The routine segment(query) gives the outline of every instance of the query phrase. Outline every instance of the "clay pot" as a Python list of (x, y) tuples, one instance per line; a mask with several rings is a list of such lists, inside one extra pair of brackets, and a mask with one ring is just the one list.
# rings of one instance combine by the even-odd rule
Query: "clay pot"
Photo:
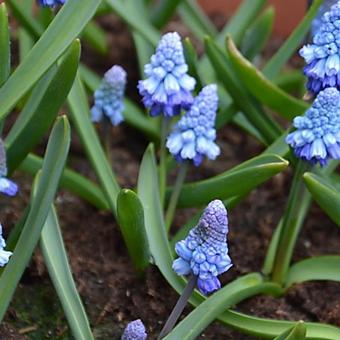
[[(274, 34), (281, 37), (287, 37), (292, 31), (300, 21), (304, 14), (306, 10), (307, 4), (307, 0), (269, 0), (267, 4), (275, 6), (275, 21)], [(198, 0), (203, 9), (208, 13), (212, 14), (222, 12), (228, 16), (232, 15), (237, 8), (241, 2), (241, 0)]]

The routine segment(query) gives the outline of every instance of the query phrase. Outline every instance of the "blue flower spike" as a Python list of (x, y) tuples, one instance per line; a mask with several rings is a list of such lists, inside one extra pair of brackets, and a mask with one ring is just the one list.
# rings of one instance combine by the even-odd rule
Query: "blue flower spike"
[(120, 66), (114, 65), (111, 69), (106, 72), (103, 79), (99, 89), (95, 91), (94, 98), (94, 105), (91, 109), (92, 119), (93, 122), (99, 122), (106, 118), (111, 121), (112, 125), (115, 126), (119, 125), (124, 119), (122, 113), (124, 109), (124, 105), (123, 101), (124, 97), (126, 84), (127, 80), (127, 75), (124, 69)]
[(322, 16), (320, 25), (316, 33), (313, 38), (313, 43), (305, 45), (300, 51), (300, 55), (304, 58), (307, 64), (304, 69), (304, 73), (308, 78), (307, 87), (312, 93), (316, 94), (328, 87), (336, 87), (340, 90), (340, 0), (334, 5), (332, 6), (329, 12), (327, 12)]
[(144, 72), (147, 78), (139, 82), (138, 87), (140, 93), (143, 98), (143, 102), (146, 108), (150, 109), (150, 116), (156, 116), (162, 114), (167, 117), (171, 117), (180, 113), (181, 109), (187, 110), (192, 103), (193, 99), (191, 92), (194, 88), (196, 83), (195, 79), (188, 75), (188, 66), (185, 61), (181, 39), (177, 32), (171, 32), (163, 35), (157, 47), (156, 52), (151, 58), (150, 63), (145, 65)]
[(10, 257), (12, 254), (13, 253), (9, 251), (5, 251), (4, 249), (6, 246), (6, 244), (4, 239), (2, 236), (2, 226), (0, 223), (0, 267), (4, 267), (8, 262)]
[(168, 137), (166, 145), (170, 152), (177, 160), (181, 162), (185, 160), (192, 160), (195, 165), (199, 167), (205, 155), (209, 160), (214, 160), (220, 153), (220, 149), (215, 142), (216, 137), (215, 122), (218, 103), (217, 87), (214, 83), (204, 87), (195, 99), (190, 109), (179, 121), (175, 126), (172, 132)]
[(313, 21), (311, 27), (311, 32), (313, 36), (317, 33), (322, 23), (322, 18), (324, 14), (330, 10), (332, 6), (338, 2), (340, 0), (324, 0), (321, 6), (320, 7), (317, 15)]
[(143, 322), (139, 319), (136, 320), (131, 322), (130, 322), (125, 329), (123, 335), (122, 334), (121, 340), (144, 340), (147, 338), (147, 334)]
[(64, 4), (66, 0), (37, 0), (38, 4), (42, 7), (54, 7), (58, 5), (62, 5)]
[(0, 192), (8, 196), (14, 196), (18, 193), (18, 188), (17, 184), (7, 178), (7, 170), (6, 157), (6, 153), (3, 141), (0, 138)]
[(176, 243), (175, 250), (179, 257), (173, 263), (173, 270), (179, 275), (185, 275), (194, 274), (197, 278), (197, 287), (202, 294), (207, 295), (221, 288), (221, 284), (217, 276), (229, 270), (232, 265), (231, 259), (228, 254), (228, 246), (226, 241), (226, 237), (228, 233), (228, 224), (227, 211), (221, 200), (213, 200), (206, 208), (196, 227), (193, 228), (185, 239)]
[(312, 164), (320, 163), (321, 166), (326, 165), (329, 159), (340, 159), (340, 92), (335, 88), (327, 88), (319, 93), (313, 103), (311, 108), (307, 110), (305, 114), (294, 118), (293, 124), (296, 129), (286, 137), (286, 141), (294, 150), (297, 157), (308, 161)]

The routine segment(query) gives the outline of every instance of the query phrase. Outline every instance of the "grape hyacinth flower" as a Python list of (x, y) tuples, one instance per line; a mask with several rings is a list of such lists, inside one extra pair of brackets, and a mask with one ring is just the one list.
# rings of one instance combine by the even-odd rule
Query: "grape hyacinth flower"
[(320, 163), (321, 166), (326, 165), (329, 159), (340, 159), (340, 92), (335, 88), (327, 88), (319, 93), (312, 105), (303, 116), (294, 117), (293, 125), (297, 129), (286, 137), (286, 141), (294, 150), (297, 157), (308, 161), (313, 164)]
[(191, 230), (185, 239), (176, 243), (175, 250), (179, 257), (173, 263), (173, 270), (179, 275), (186, 275), (193, 274), (198, 277), (197, 282), (197, 286), (201, 293), (206, 295), (221, 288), (221, 284), (217, 276), (227, 271), (233, 265), (228, 254), (228, 246), (226, 241), (226, 237), (228, 232), (228, 224), (227, 211), (223, 204), (220, 200), (214, 200), (207, 206), (196, 227)]
[(322, 23), (322, 17), (325, 13), (329, 11), (330, 9), (338, 0), (324, 0), (322, 4), (319, 9), (317, 16), (314, 19), (311, 26), (311, 32), (313, 36), (318, 32), (318, 30)]
[(95, 91), (94, 98), (94, 105), (91, 110), (92, 116), (92, 121), (97, 122), (101, 121), (105, 117), (110, 120), (113, 126), (116, 126), (122, 122), (124, 118), (123, 117), (122, 112), (124, 109), (124, 105), (123, 100), (125, 91), (127, 74), (124, 69), (120, 66), (114, 65), (111, 69), (106, 72), (103, 79), (99, 89)]
[(58, 5), (62, 5), (64, 4), (66, 0), (38, 0), (38, 4), (43, 7), (54, 7)]
[(8, 262), (10, 257), (12, 254), (13, 253), (9, 251), (5, 251), (4, 249), (6, 246), (6, 244), (4, 239), (2, 236), (2, 226), (0, 223), (0, 267), (1, 267), (5, 266)]
[(157, 47), (156, 52), (151, 58), (150, 63), (145, 65), (144, 71), (147, 77), (145, 80), (141, 80), (138, 85), (139, 92), (143, 98), (144, 106), (150, 109), (150, 116), (156, 116), (162, 113), (167, 117), (171, 117), (180, 113), (181, 109), (188, 109), (192, 103), (193, 99), (191, 92), (194, 88), (196, 83), (195, 79), (188, 75), (188, 67), (185, 61), (181, 39), (177, 32), (171, 32), (163, 35)]
[(196, 166), (200, 165), (205, 155), (211, 160), (213, 160), (220, 154), (220, 150), (215, 141), (216, 137), (215, 122), (218, 103), (217, 87), (214, 83), (204, 87), (196, 98), (188, 112), (181, 118), (175, 126), (172, 133), (168, 137), (166, 145), (169, 150), (179, 162), (187, 159), (192, 160)]
[(1, 138), (0, 139), (0, 192), (8, 196), (14, 196), (18, 193), (18, 188), (17, 184), (7, 178), (6, 179), (7, 174), (6, 153), (5, 149), (4, 144)]
[(304, 74), (308, 77), (307, 88), (315, 94), (328, 87), (336, 87), (340, 90), (340, 0), (336, 4), (331, 7), (330, 11), (325, 13), (322, 17), (320, 26), (313, 38), (313, 43), (305, 45), (300, 51), (300, 55), (304, 58), (307, 64), (304, 69)]
[(123, 335), (122, 334), (121, 340), (144, 340), (147, 338), (147, 334), (143, 322), (139, 319), (138, 319), (129, 323), (125, 329)]

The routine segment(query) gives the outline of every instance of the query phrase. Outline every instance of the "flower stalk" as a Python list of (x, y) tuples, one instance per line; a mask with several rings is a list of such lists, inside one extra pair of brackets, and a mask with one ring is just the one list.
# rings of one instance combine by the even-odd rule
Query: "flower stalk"
[(169, 117), (165, 116), (161, 118), (161, 134), (160, 149), (159, 170), (159, 177), (160, 197), (161, 205), (164, 206), (165, 194), (167, 182), (167, 170), (166, 157), (167, 153), (166, 146), (166, 140), (168, 131)]

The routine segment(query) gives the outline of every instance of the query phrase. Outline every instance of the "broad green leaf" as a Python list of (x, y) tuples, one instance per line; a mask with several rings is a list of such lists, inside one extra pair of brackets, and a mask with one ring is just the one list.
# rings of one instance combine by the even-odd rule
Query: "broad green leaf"
[[(65, 168), (62, 174), (60, 181), (60, 187), (64, 188), (68, 190), (77, 196), (83, 199), (91, 204), (101, 210), (109, 210), (110, 208), (108, 203), (105, 197), (103, 192), (97, 185), (80, 174), (68, 168)], [(33, 176), (35, 176), (41, 168), (43, 163), (43, 159), (38, 156), (31, 154), (29, 154), (26, 158), (21, 164), (19, 168), (23, 171)]]
[(280, 88), (270, 81), (246, 59), (240, 53), (231, 39), (227, 39), (227, 46), (231, 61), (238, 75), (250, 93), (251, 93), (262, 103), (263, 103), (270, 108), (283, 115), (287, 119), (292, 120), (296, 115), (303, 114), (308, 109), (309, 105), (306, 103), (293, 97), (282, 90)]
[(77, 76), (68, 97), (68, 101), (70, 109), (71, 118), (76, 128), (79, 137), (85, 149), (87, 156), (91, 163), (101, 184), (103, 190), (107, 201), (108, 202), (113, 213), (116, 215), (116, 201), (120, 188), (106, 157), (94, 127), (90, 119), (90, 114), (86, 94), (79, 76)]
[(94, 339), (82, 302), (78, 293), (73, 279), (66, 252), (56, 212), (52, 205), (41, 233), (40, 246), (44, 260), (52, 282), (55, 288), (69, 324), (70, 328), (75, 339), (84, 339), (89, 340)]
[(14, 124), (5, 140), (7, 148), (7, 165), (10, 173), (16, 169), (32, 149), (36, 146), (53, 123), (61, 107), (64, 103), (71, 88), (76, 74), (80, 55), (80, 46), (79, 41), (75, 41), (71, 46), (59, 65), (52, 67), (36, 84), (23, 110)]
[(138, 181), (138, 196), (142, 203), (144, 211), (145, 225), (149, 246), (153, 261), (170, 284), (174, 288), (178, 291), (183, 290), (184, 283), (182, 279), (176, 275), (174, 273), (172, 269), (172, 258), (167, 237), (164, 219), (162, 209), (160, 203), (160, 199), (158, 183), (158, 174), (153, 146), (151, 143), (145, 152), (141, 163)]
[[(125, 108), (123, 115), (127, 123), (133, 127), (139, 130), (156, 142), (158, 142), (160, 138), (160, 134), (158, 122), (155, 118), (148, 117), (139, 109), (137, 105), (130, 100), (126, 98), (124, 102)], [(80, 67), (80, 76), (87, 88), (89, 88), (93, 93), (100, 85), (100, 78), (92, 71), (82, 64)]]
[(104, 55), (107, 53), (109, 48), (106, 33), (100, 26), (93, 21), (90, 21), (85, 27), (82, 33), (82, 39), (83, 39), (94, 49), (100, 53)]
[(214, 177), (201, 181), (185, 184), (182, 189), (178, 202), (178, 207), (189, 207), (205, 205), (213, 199), (217, 198), (223, 200), (237, 195), (241, 195), (249, 191), (278, 173), (284, 170), (288, 166), (288, 162), (280, 157), (273, 155), (266, 155), (262, 156), (259, 156), (247, 161), (236, 167)]
[(10, 41), (9, 29), (8, 20), (8, 16), (5, 3), (1, 3), (0, 6), (0, 86), (6, 81), (9, 76), (10, 72), (11, 64)]
[(220, 46), (222, 47), (224, 43), (226, 36), (230, 35), (237, 44), (241, 43), (241, 41), (246, 31), (249, 27), (255, 20), (266, 3), (266, 0), (243, 0), (236, 13), (232, 17), (219, 35), (217, 40)]
[(273, 80), (275, 84), (283, 90), (290, 93), (299, 93), (298, 97), (302, 97), (304, 93), (305, 89), (305, 83), (306, 79), (304, 75), (299, 68), (295, 70), (286, 70), (282, 73), (277, 76)]
[(154, 46), (156, 46), (159, 40), (160, 36), (158, 32), (149, 22), (146, 17), (141, 16), (136, 7), (134, 1), (128, 0), (123, 1), (121, 0), (106, 0), (106, 2), (120, 18), (126, 22), (131, 28), (139, 33), (143, 36)]
[(266, 142), (266, 143), (270, 144), (278, 137), (281, 132), (281, 128), (263, 111), (255, 101), (247, 92), (239, 82), (236, 75), (233, 73), (232, 66), (227, 56), (221, 52), (219, 48), (210, 37), (205, 37), (205, 46), (206, 52), (218, 78), (233, 99), (238, 108), (244, 113), (247, 118), (261, 134)]
[(191, 340), (196, 339), (199, 334), (224, 311), (234, 305), (246, 298), (264, 292), (271, 292), (275, 295), (281, 292), (281, 290), (277, 285), (270, 283), (265, 283), (262, 276), (256, 273), (252, 273), (240, 278), (228, 284), (208, 298), (197, 307), (174, 328), (164, 339), (169, 340)]
[(60, 178), (68, 153), (70, 141), (70, 131), (69, 124), (65, 116), (58, 119), (51, 133), (48, 144), (43, 165), (37, 186), (35, 194), (30, 203), (30, 210), (15, 248), (13, 254), (3, 272), (0, 278), (0, 320), (2, 320), (16, 288), (38, 242), (41, 232), (57, 190)]
[(19, 49), (19, 56), (20, 62), (24, 60), (29, 53), (32, 48), (34, 44), (34, 40), (32, 39), (30, 35), (25, 29), (21, 28), (20, 27), (18, 31)]
[(159, 29), (163, 28), (168, 22), (176, 11), (177, 7), (183, 0), (160, 0), (154, 7), (151, 13), (151, 21), (154, 26)]
[(320, 6), (323, 2), (323, 0), (314, 0), (312, 5), (309, 10), (307, 14), (287, 40), (284, 43), (276, 53), (268, 62), (264, 68), (263, 73), (268, 79), (272, 80), (280, 71), (299, 46), (303, 39), (309, 31), (311, 26), (312, 21), (318, 12)]
[(195, 0), (183, 0), (178, 7), (178, 12), (181, 18), (186, 25), (189, 29), (199, 40), (206, 35), (217, 36), (217, 31), (214, 25), (205, 14), (198, 5)]
[(334, 187), (334, 185), (326, 179), (322, 177), (312, 173), (305, 173), (303, 177), (306, 185), (315, 200), (320, 206), (337, 225), (340, 226), (340, 191)]
[(246, 32), (242, 41), (241, 48), (242, 53), (250, 60), (251, 60), (259, 54), (265, 46), (269, 39), (271, 35), (274, 21), (275, 12), (274, 7), (270, 6), (251, 24)]
[(148, 266), (150, 258), (149, 249), (145, 228), (143, 207), (137, 195), (133, 191), (126, 189), (120, 190), (117, 200), (117, 217), (119, 225), (131, 259), (133, 262), (136, 269), (142, 271)]
[(286, 331), (280, 335), (274, 338), (276, 339), (273, 340), (305, 340), (306, 338), (306, 327), (303, 321), (299, 321), (293, 328)]
[(83, 0), (80, 2), (77, 0), (68, 0), (25, 59), (17, 68), (4, 85), (0, 89), (0, 119), (4, 117), (15, 104), (63, 53), (79, 34), (88, 21), (90, 20), (99, 4), (99, 0)]
[(286, 288), (288, 288), (294, 284), (303, 282), (307, 281), (326, 280), (340, 282), (340, 256), (319, 256), (303, 260), (292, 265), (288, 272), (288, 276), (286, 284)]

